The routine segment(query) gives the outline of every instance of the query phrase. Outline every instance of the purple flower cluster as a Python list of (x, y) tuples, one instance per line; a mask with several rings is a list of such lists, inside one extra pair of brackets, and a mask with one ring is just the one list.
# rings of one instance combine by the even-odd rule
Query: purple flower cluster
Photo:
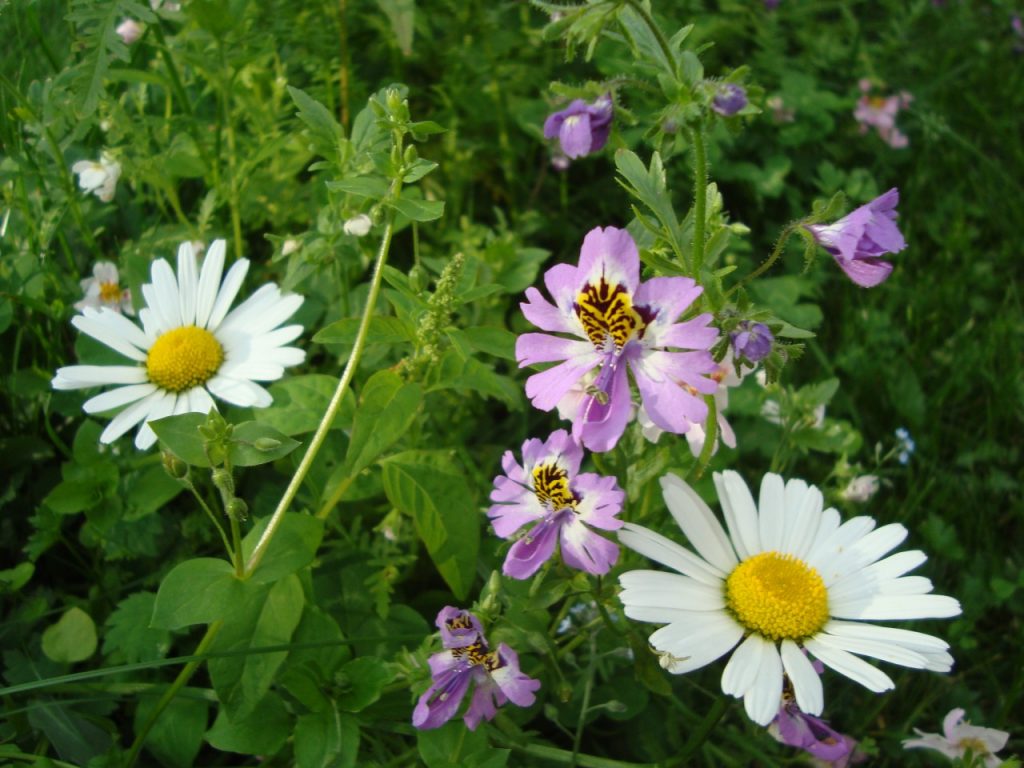
[(719, 87), (712, 101), (711, 109), (720, 115), (728, 117), (736, 114), (748, 105), (747, 91), (741, 86), (734, 83), (725, 83)]
[(566, 109), (553, 113), (546, 119), (543, 130), (545, 138), (550, 139), (558, 138), (562, 153), (569, 158), (578, 158), (598, 151), (604, 147), (609, 136), (613, 114), (613, 103), (610, 95), (605, 95), (590, 104), (578, 99), (573, 101)]
[(443, 650), (431, 656), (428, 662), (432, 675), (432, 684), (420, 698), (413, 713), (412, 722), (415, 727), (425, 730), (439, 727), (454, 717), (471, 684), (475, 682), (475, 690), (463, 719), (469, 730), (475, 730), (481, 721), (493, 719), (498, 707), (509, 701), (524, 708), (533, 704), (540, 682), (520, 672), (517, 654), (503, 642), (492, 652), (477, 617), (467, 611), (448, 606), (439, 612), (435, 622), (441, 633)]
[(884, 142), (893, 148), (901, 149), (909, 146), (909, 138), (896, 127), (896, 117), (900, 111), (907, 108), (913, 99), (912, 95), (905, 91), (887, 96), (869, 95), (873, 85), (868, 79), (862, 79), (859, 84), (862, 94), (853, 113), (855, 118), (860, 125), (860, 133), (867, 133), (872, 127)]
[(863, 287), (872, 287), (886, 280), (893, 269), (892, 264), (882, 259), (884, 255), (901, 251), (906, 247), (905, 239), (896, 224), (897, 213), (895, 209), (899, 199), (898, 189), (894, 188), (830, 225), (809, 225), (807, 228), (821, 245), (833, 256), (838, 264), (855, 283)]
[(526, 440), (522, 448), (523, 465), (518, 464), (510, 450), (503, 457), (504, 475), (497, 477), (490, 497), (494, 504), (487, 510), (497, 536), (507, 539), (525, 526), (531, 526), (524, 536), (518, 539), (508, 553), (503, 570), (506, 575), (518, 579), (530, 578), (552, 555), (559, 540), (563, 559), (571, 567), (593, 574), (606, 574), (618, 557), (618, 546), (590, 530), (589, 526), (606, 530), (616, 530), (623, 525), (617, 516), (621, 510), (625, 495), (614, 478), (579, 472), (584, 452), (565, 430), (558, 430), (543, 442), (537, 439)]

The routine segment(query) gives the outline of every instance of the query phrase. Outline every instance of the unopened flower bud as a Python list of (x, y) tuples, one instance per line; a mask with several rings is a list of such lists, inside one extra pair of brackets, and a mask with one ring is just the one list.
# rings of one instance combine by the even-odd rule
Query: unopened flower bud
[(728, 117), (734, 115), (747, 106), (748, 100), (745, 88), (734, 83), (726, 83), (721, 85), (713, 99), (711, 107), (718, 114)]
[(265, 437), (255, 439), (254, 446), (258, 451), (265, 452), (273, 451), (281, 445), (281, 441), (273, 438)]
[(223, 468), (217, 468), (212, 473), (212, 481), (217, 488), (224, 493), (229, 494), (233, 494), (234, 490), (234, 482), (231, 472)]
[(368, 215), (364, 214), (359, 214), (345, 221), (343, 228), (345, 234), (351, 235), (357, 237), (362, 237), (369, 233), (372, 226), (372, 221)]
[(237, 521), (243, 521), (247, 519), (248, 505), (241, 499), (235, 496), (226, 504), (226, 512), (229, 517)]
[(179, 480), (187, 477), (189, 473), (189, 469), (188, 464), (169, 451), (162, 452), (162, 459), (164, 468), (171, 477)]
[(774, 337), (769, 327), (761, 323), (752, 323), (748, 321), (743, 321), (737, 325), (737, 331), (731, 334), (732, 344), (736, 355), (744, 357), (751, 362), (758, 362), (767, 356), (771, 351)]
[(285, 240), (282, 246), (282, 255), (287, 256), (297, 251), (301, 248), (301, 242), (290, 238)]
[(137, 41), (142, 35), (143, 29), (139, 23), (132, 19), (126, 19), (117, 26), (115, 32), (126, 45), (131, 45)]
[(852, 502), (863, 503), (868, 501), (876, 494), (879, 489), (879, 480), (877, 476), (868, 474), (856, 477), (851, 480), (841, 494), (844, 499)]

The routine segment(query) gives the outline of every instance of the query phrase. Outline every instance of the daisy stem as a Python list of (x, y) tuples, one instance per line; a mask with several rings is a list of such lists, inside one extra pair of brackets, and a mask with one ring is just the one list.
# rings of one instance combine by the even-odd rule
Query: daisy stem
[[(199, 658), (191, 661), (184, 666), (168, 689), (163, 694), (137, 734), (131, 746), (124, 764), (125, 768), (131, 768), (135, 763), (143, 745), (149, 733), (162, 713), (203, 662), (206, 658)], [(212, 644), (223, 625), (223, 621), (215, 621), (209, 625), (205, 634), (193, 655), (202, 657)]]
[(703, 744), (712, 730), (726, 712), (730, 700), (724, 696), (718, 696), (702, 721), (691, 733), (690, 737), (675, 760), (666, 764), (667, 768), (674, 768), (690, 764), (690, 759)]
[(229, 514), (233, 552), (232, 560), (235, 567), (236, 576), (243, 579), (245, 575), (245, 561), (242, 549), (242, 539), (240, 529), (240, 524), (234, 515)]
[[(389, 210), (386, 224), (377, 256), (364, 310), (350, 356), (332, 398), (302, 459), (261, 537), (252, 552), (242, 574), (242, 578), (250, 577), (259, 564), (307, 474), (328, 433), (340, 409), (344, 395), (353, 377), (363, 350), (379, 292), (384, 266), (389, 252), (394, 226), (394, 212)], [(390, 196), (397, 197), (400, 179), (395, 180)]]
[(702, 126), (696, 126), (691, 131), (692, 143), (694, 155), (693, 159), (694, 165), (693, 241), (691, 262), (693, 270), (693, 276), (699, 283), (705, 250), (705, 226), (708, 170), (706, 152)]

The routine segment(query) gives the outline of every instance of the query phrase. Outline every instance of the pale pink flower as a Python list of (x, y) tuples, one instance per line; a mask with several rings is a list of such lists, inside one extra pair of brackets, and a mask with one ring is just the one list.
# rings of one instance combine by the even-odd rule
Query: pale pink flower
[(952, 759), (963, 758), (969, 750), (975, 758), (982, 757), (986, 768), (995, 768), (1004, 762), (994, 754), (1005, 746), (1009, 737), (1009, 733), (995, 729), (971, 725), (964, 721), (965, 710), (956, 707), (947, 714), (943, 722), (943, 734), (930, 734), (914, 729), (920, 738), (903, 740), (904, 749), (922, 748), (935, 750)]

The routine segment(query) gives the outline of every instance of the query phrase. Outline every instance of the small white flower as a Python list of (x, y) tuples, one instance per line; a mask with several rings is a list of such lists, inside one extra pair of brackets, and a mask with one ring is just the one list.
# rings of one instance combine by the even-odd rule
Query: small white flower
[(99, 161), (92, 161), (84, 160), (76, 162), (72, 167), (72, 172), (79, 175), (79, 187), (88, 193), (94, 193), (102, 202), (109, 202), (113, 199), (121, 172), (121, 166), (108, 152), (103, 152)]
[(879, 480), (877, 476), (869, 474), (855, 477), (851, 479), (841, 494), (844, 499), (852, 502), (863, 503), (868, 501), (876, 494), (879, 489)]
[(132, 19), (124, 19), (117, 27), (115, 31), (116, 33), (126, 45), (131, 45), (137, 41), (142, 35), (143, 29), (139, 23)]
[(119, 284), (119, 274), (116, 266), (111, 262), (101, 261), (94, 265), (92, 277), (83, 279), (80, 283), (84, 294), (84, 298), (73, 305), (76, 309), (83, 311), (87, 308), (98, 310), (102, 307), (106, 307), (116, 312), (122, 312), (130, 315), (134, 314), (130, 289), (122, 289)]
[(1009, 737), (1009, 733), (995, 729), (970, 725), (964, 721), (965, 710), (957, 708), (950, 711), (943, 720), (943, 735), (925, 733), (915, 728), (919, 738), (903, 740), (904, 749), (922, 748), (933, 749), (952, 759), (964, 758), (968, 749), (975, 758), (983, 757), (986, 768), (996, 768), (1004, 762), (994, 754), (1005, 746)]
[(302, 244), (301, 242), (295, 239), (290, 238), (285, 240), (282, 246), (282, 256), (288, 256), (297, 251), (301, 248)]
[(147, 422), (188, 412), (208, 413), (215, 406), (211, 396), (242, 407), (267, 407), (273, 398), (257, 381), (274, 381), (282, 377), (286, 367), (300, 364), (306, 358), (303, 350), (287, 345), (302, 333), (302, 325), (279, 326), (296, 312), (304, 300), (300, 295), (282, 294), (276, 284), (266, 284), (229, 313), (250, 264), (245, 258), (235, 262), (221, 281), (225, 256), (225, 240), (216, 240), (210, 247), (199, 273), (192, 244), (186, 242), (179, 247), (177, 275), (165, 259), (157, 259), (151, 266), (152, 283), (141, 286), (146, 305), (138, 314), (143, 328), (105, 307), (98, 310), (87, 308), (71, 321), (76, 328), (132, 360), (134, 364), (112, 366), (78, 365), (59, 368), (51, 384), (57, 390), (67, 390), (121, 384), (84, 402), (83, 411), (92, 414), (123, 407), (102, 432), (100, 442), (110, 443), (142, 422), (135, 439), (136, 448), (148, 449), (157, 439)]
[(153, 11), (162, 10), (174, 12), (180, 11), (182, 5), (176, 0), (150, 0), (150, 6)]
[(360, 214), (349, 219), (344, 223), (343, 228), (345, 233), (356, 237), (362, 237), (369, 233), (372, 226), (372, 221), (368, 215), (364, 214)]
[(765, 474), (757, 504), (744, 481), (735, 471), (713, 475), (729, 534), (697, 493), (679, 478), (669, 473), (660, 481), (668, 509), (698, 554), (653, 531), (627, 522), (619, 532), (620, 542), (679, 573), (648, 570), (629, 571), (620, 576), (620, 598), (629, 619), (664, 624), (648, 640), (672, 674), (696, 671), (733, 650), (722, 677), (723, 692), (744, 700), (746, 712), (755, 723), (767, 726), (778, 713), (784, 673), (791, 683), (798, 707), (809, 715), (820, 715), (824, 705), (823, 686), (805, 650), (830, 668), (878, 693), (895, 687), (888, 675), (858, 657), (865, 656), (912, 668), (948, 672), (954, 663), (944, 640), (919, 632), (882, 626), (867, 622), (952, 617), (962, 611), (955, 598), (931, 594), (932, 584), (926, 577), (904, 575), (927, 560), (922, 551), (906, 551), (886, 556), (905, 539), (908, 530), (898, 523), (876, 527), (872, 517), (857, 517), (842, 523), (836, 509), (824, 509), (822, 492), (803, 481)]

